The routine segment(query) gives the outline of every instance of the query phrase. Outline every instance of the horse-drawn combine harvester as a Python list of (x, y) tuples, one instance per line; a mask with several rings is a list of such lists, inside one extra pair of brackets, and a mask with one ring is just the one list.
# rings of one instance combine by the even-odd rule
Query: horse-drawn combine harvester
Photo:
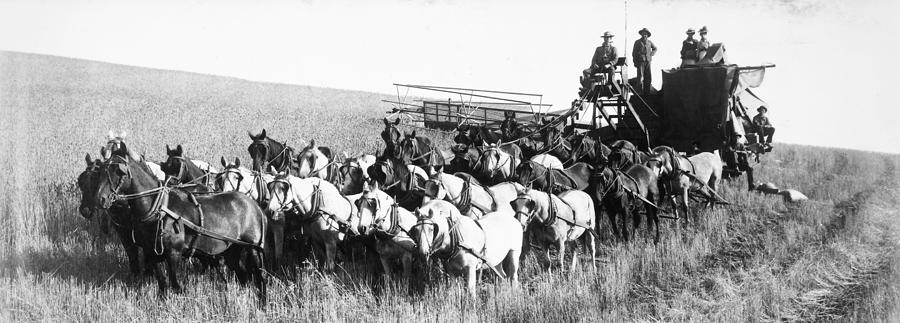
[[(748, 185), (752, 187), (754, 181), (751, 162), (772, 149), (764, 144), (754, 128), (749, 111), (765, 102), (751, 90), (761, 85), (766, 69), (776, 65), (740, 66), (726, 62), (724, 45), (715, 43), (710, 49), (706, 59), (697, 64), (662, 70), (663, 89), (638, 93), (635, 89), (638, 79), (628, 79), (625, 57), (620, 57), (615, 67), (615, 81), (607, 82), (605, 75), (594, 74), (589, 87), (579, 89), (579, 98), (573, 101), (570, 108), (553, 110), (551, 105), (542, 102), (540, 94), (419, 85), (397, 84), (398, 100), (383, 100), (395, 106), (388, 113), (400, 114), (408, 125), (446, 130), (475, 125), (498, 131), (500, 123), (506, 118), (513, 118), (522, 124), (527, 136), (540, 136), (537, 130), (544, 126), (558, 126), (565, 135), (584, 133), (608, 145), (619, 140), (628, 140), (644, 152), (661, 145), (668, 146), (685, 155), (707, 152), (717, 153), (725, 164), (725, 176), (734, 177), (746, 172)], [(400, 95), (400, 88), (430, 91), (459, 96), (459, 100), (414, 100), (410, 102)]]

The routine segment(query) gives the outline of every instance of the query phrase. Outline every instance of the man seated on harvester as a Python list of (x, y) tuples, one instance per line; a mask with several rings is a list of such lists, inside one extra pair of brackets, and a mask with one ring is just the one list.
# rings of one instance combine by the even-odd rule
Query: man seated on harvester
[(588, 89), (594, 79), (594, 74), (601, 73), (600, 84), (608, 84), (612, 82), (615, 69), (615, 65), (618, 58), (617, 49), (611, 43), (611, 39), (615, 36), (607, 31), (602, 36), (604, 40), (601, 46), (596, 48), (591, 61), (591, 66), (583, 71), (583, 75), (581, 79), (582, 89)]

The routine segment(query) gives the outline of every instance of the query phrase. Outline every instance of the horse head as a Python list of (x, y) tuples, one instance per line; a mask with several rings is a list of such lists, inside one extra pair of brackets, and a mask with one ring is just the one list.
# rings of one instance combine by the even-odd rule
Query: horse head
[(177, 182), (182, 183), (192, 180), (202, 175), (203, 172), (195, 165), (185, 158), (184, 151), (180, 144), (174, 149), (170, 149), (169, 145), (166, 145), (167, 157), (166, 161), (160, 164), (160, 167), (167, 177), (172, 178)]
[(85, 154), (86, 169), (81, 173), (80, 173), (77, 179), (77, 185), (81, 192), (81, 199), (78, 210), (83, 217), (89, 219), (93, 217), (96, 210), (96, 195), (99, 183), (100, 176), (99, 171), (102, 161), (99, 159), (91, 159), (90, 154)]
[(438, 171), (430, 174), (429, 179), (425, 182), (424, 187), (424, 196), (430, 199), (441, 200), (446, 197), (446, 192), (442, 184), (442, 178), (445, 174), (441, 171)]
[(248, 132), (248, 135), (252, 141), (252, 142), (247, 149), (252, 161), (252, 169), (255, 171), (262, 171), (269, 159), (270, 150), (269, 145), (269, 140), (266, 135), (266, 131), (264, 128), (261, 133), (256, 135)]
[[(302, 206), (297, 200), (291, 180), (292, 176), (287, 172), (277, 172), (273, 180), (266, 185), (270, 197), (266, 207), (266, 211), (278, 214), (289, 211), (292, 211)], [(275, 169), (269, 169), (273, 171)]]
[(399, 149), (396, 155), (402, 161), (407, 164), (412, 164), (414, 160), (422, 155), (419, 139), (416, 135), (415, 130), (410, 133), (405, 133), (403, 138), (399, 144)]
[(515, 217), (520, 223), (523, 229), (527, 228), (537, 212), (538, 208), (537, 204), (532, 197), (532, 190), (527, 187), (520, 190), (517, 189), (517, 197), (509, 203), (515, 213)]
[(427, 261), (439, 245), (440, 247), (439, 235), (442, 232), (440, 224), (446, 221), (445, 216), (440, 212), (435, 212), (434, 208), (428, 208), (427, 213), (423, 213), (420, 209), (416, 209), (414, 213), (417, 218), (417, 222), (410, 230), (410, 236), (417, 245), (417, 250), (420, 256), (424, 257)]
[(297, 164), (299, 168), (297, 176), (302, 178), (311, 177), (325, 177), (323, 176), (319, 176), (319, 172), (326, 171), (325, 168), (329, 163), (328, 159), (315, 143), (315, 140), (311, 140), (308, 146), (307, 146), (300, 152), (296, 158)]
[(543, 175), (544, 173), (538, 174), (538, 169), (545, 169), (542, 167), (535, 167), (539, 165), (537, 162), (530, 161), (523, 162), (516, 168), (517, 182), (522, 185), (526, 187), (531, 187), (532, 183)]
[(390, 207), (395, 207), (391, 197), (376, 187), (372, 187), (366, 186), (360, 198), (355, 201), (357, 212), (355, 217), (351, 216), (351, 226), (355, 227), (358, 232), (363, 235), (368, 235), (379, 232), (383, 233), (392, 231), (391, 219), (387, 219), (391, 211)]
[(221, 192), (238, 191), (244, 179), (244, 175), (240, 167), (240, 159), (236, 157), (233, 162), (229, 164), (223, 156), (220, 161), (223, 167), (223, 171), (216, 176), (215, 183), (215, 190)]
[(478, 160), (477, 165), (474, 170), (480, 172), (482, 176), (489, 178), (493, 178), (494, 174), (502, 168), (506, 166), (511, 162), (509, 154), (503, 152), (500, 148), (502, 142), (496, 143), (491, 143), (483, 142), (483, 148)]
[(402, 139), (400, 131), (396, 127), (400, 122), (400, 118), (398, 118), (392, 123), (386, 117), (383, 120), (385, 126), (384, 130), (380, 134), (386, 145), (385, 155), (393, 154), (399, 144), (400, 140)]
[(457, 134), (453, 137), (454, 143), (468, 146), (473, 144), (473, 140), (469, 133), (471, 126), (465, 125), (461, 125), (456, 128)]
[(145, 163), (135, 160), (127, 152), (125, 157), (114, 155), (108, 160), (100, 165), (99, 171), (99, 183), (96, 190), (95, 197), (97, 205), (103, 210), (107, 210), (117, 203), (121, 203), (126, 201), (120, 196), (144, 191), (158, 187), (159, 183), (157, 179), (152, 173)]

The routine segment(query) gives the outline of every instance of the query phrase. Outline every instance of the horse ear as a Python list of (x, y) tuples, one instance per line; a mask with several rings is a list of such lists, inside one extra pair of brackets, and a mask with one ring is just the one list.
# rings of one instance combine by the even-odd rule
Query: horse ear
[(100, 150), (100, 154), (101, 158), (106, 159), (107, 159), (111, 156), (109, 156), (109, 152), (106, 148), (105, 146), (102, 146)]
[(308, 147), (311, 149), (316, 147), (315, 141), (313, 138), (312, 141), (311, 139)]
[(496, 144), (498, 147), (502, 145), (502, 139), (498, 139), (497, 143)]
[(395, 118), (394, 125), (399, 125), (400, 121), (400, 120), (399, 116), (396, 120)]
[(179, 145), (181, 144), (177, 145), (176, 150), (178, 154), (178, 155), (183, 156), (183, 149), (181, 145)]
[(252, 139), (255, 139), (255, 136), (248, 130), (247, 132), (248, 136)]
[(383, 122), (385, 125), (386, 126), (390, 126), (390, 121), (385, 117), (384, 119), (383, 117)]
[(124, 131), (122, 132), (117, 136), (121, 139), (125, 139), (127, 135), (127, 133), (128, 132)]
[(273, 167), (275, 166), (269, 165), (268, 172), (270, 173), (274, 173), (272, 174), (276, 173), (276, 169)]
[(266, 138), (266, 131), (263, 127), (261, 134), (260, 135), (260, 139), (262, 139)]
[(482, 143), (482, 147), (487, 147), (488, 145), (487, 143), (483, 138)]
[(220, 161), (222, 166), (225, 167), (227, 167), (227, 163), (225, 159), (224, 160), (224, 156), (222, 156)]
[(109, 140), (113, 140), (115, 137), (115, 135), (113, 131), (111, 130), (109, 130), (107, 134), (108, 141)]
[(93, 160), (91, 158), (89, 153), (86, 153), (85, 158), (85, 159), (87, 166), (90, 166), (93, 162)]
[(234, 162), (234, 166), (236, 167), (240, 167), (240, 159), (237, 157), (235, 157)]
[(416, 137), (416, 130), (413, 130), (411, 133), (411, 137)]
[(433, 218), (434, 216), (434, 209), (432, 208), (429, 209), (428, 218)]

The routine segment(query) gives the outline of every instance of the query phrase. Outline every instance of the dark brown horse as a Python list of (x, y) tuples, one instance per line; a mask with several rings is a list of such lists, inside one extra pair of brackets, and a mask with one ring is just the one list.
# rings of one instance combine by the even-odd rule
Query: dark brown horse
[(179, 143), (174, 150), (166, 144), (167, 156), (167, 160), (160, 165), (163, 171), (169, 179), (168, 184), (194, 184), (201, 185), (191, 189), (195, 191), (207, 191), (211, 189), (214, 184), (214, 177), (209, 172), (202, 169), (191, 160), (185, 157), (183, 147)]
[(631, 216), (633, 224), (630, 232), (632, 236), (641, 223), (639, 208), (643, 207), (647, 215), (647, 227), (649, 232), (652, 223), (655, 228), (654, 243), (659, 241), (659, 222), (656, 206), (646, 203), (646, 201), (656, 201), (659, 195), (657, 184), (657, 176), (651, 169), (642, 165), (634, 165), (624, 172), (610, 167), (604, 167), (592, 174), (590, 191), (594, 199), (600, 203), (595, 203), (595, 215), (600, 216), (601, 206), (606, 210), (613, 233), (616, 237), (620, 237), (620, 232), (617, 226), (617, 218), (622, 217), (621, 237), (627, 242), (630, 233), (627, 229), (627, 215)]
[(641, 151), (631, 142), (624, 140), (616, 140), (609, 147), (611, 151), (608, 157), (609, 166), (619, 170), (625, 170), (634, 165), (644, 164), (649, 159), (649, 155), (645, 152)]
[(450, 148), (454, 155), (453, 159), (445, 166), (443, 171), (447, 173), (454, 173), (463, 172), (471, 174), (478, 161), (480, 154), (480, 150), (472, 145), (457, 144)]
[(187, 191), (161, 186), (145, 164), (135, 160), (126, 153), (126, 157), (114, 156), (100, 167), (100, 182), (96, 195), (98, 206), (107, 210), (117, 203), (123, 201), (127, 202), (131, 210), (128, 219), (133, 226), (135, 243), (145, 250), (145, 261), (152, 266), (162, 296), (166, 296), (169, 286), (176, 292), (183, 290), (177, 278), (182, 255), (198, 255), (208, 257), (222, 256), (227, 264), (236, 274), (239, 281), (244, 285), (251, 279), (256, 283), (260, 304), (265, 305), (266, 279), (263, 273), (264, 259), (263, 251), (266, 229), (266, 216), (253, 199), (242, 193), (234, 192), (215, 194), (194, 195)]
[(433, 146), (429, 138), (417, 136), (415, 130), (410, 133), (404, 134), (404, 138), (400, 141), (397, 152), (397, 157), (405, 164), (418, 166), (430, 173), (441, 170), (444, 165), (444, 160), (441, 152)]
[(386, 117), (383, 120), (385, 127), (380, 134), (381, 137), (385, 143), (385, 149), (383, 152), (382, 156), (387, 156), (396, 157), (399, 149), (399, 145), (402, 138), (402, 135), (397, 126), (400, 122), (400, 118), (398, 118), (392, 123)]
[[(569, 190), (584, 190), (588, 188), (590, 177), (593, 169), (589, 164), (578, 162), (564, 170), (554, 169), (549, 169), (538, 163), (533, 161), (523, 161), (516, 171), (518, 177), (517, 181), (524, 186), (555, 194), (561, 192)], [(550, 174), (553, 177), (548, 178), (548, 170)]]
[(254, 135), (248, 132), (249, 136), (253, 142), (248, 147), (248, 151), (252, 160), (252, 170), (260, 172), (268, 170), (271, 165), (277, 172), (288, 172), (293, 175), (297, 175), (297, 169), (293, 162), (296, 156), (295, 149), (282, 142), (279, 142), (268, 137), (264, 128), (260, 134)]
[(399, 205), (411, 211), (420, 206), (423, 200), (425, 183), (429, 178), (423, 177), (410, 170), (411, 165), (407, 165), (397, 158), (392, 158), (384, 156), (378, 160), (367, 171), (371, 180), (375, 183), (385, 192), (395, 198)]
[[(127, 203), (123, 201), (112, 205), (107, 209), (104, 216), (108, 217), (109, 221), (113, 222), (113, 227), (126, 253), (129, 265), (129, 270), (133, 276), (138, 276), (141, 272), (142, 267), (140, 257), (140, 248), (132, 242), (131, 230), (124, 223), (130, 213), (130, 209)], [(79, 211), (82, 216), (87, 219), (92, 219), (99, 210), (96, 206), (96, 196), (100, 180), (100, 175), (99, 171), (102, 164), (100, 159), (92, 160), (88, 153), (85, 157), (86, 165), (86, 169), (78, 176), (77, 185), (81, 192), (81, 200), (79, 206)], [(101, 151), (101, 155), (105, 154)]]

